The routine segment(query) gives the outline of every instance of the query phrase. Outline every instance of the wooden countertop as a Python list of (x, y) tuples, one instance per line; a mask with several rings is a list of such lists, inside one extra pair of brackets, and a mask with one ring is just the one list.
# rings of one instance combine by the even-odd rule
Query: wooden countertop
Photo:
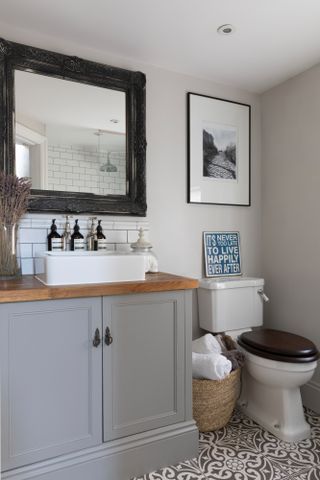
[(0, 281), (0, 303), (6, 303), (43, 300), (86, 297), (90, 297), (153, 292), (192, 289), (198, 288), (198, 280), (165, 273), (154, 273), (150, 274), (146, 274), (146, 281), (137, 281), (113, 283), (73, 285), (53, 286), (47, 286), (43, 284), (36, 278), (30, 275), (24, 275), (18, 279), (5, 281)]

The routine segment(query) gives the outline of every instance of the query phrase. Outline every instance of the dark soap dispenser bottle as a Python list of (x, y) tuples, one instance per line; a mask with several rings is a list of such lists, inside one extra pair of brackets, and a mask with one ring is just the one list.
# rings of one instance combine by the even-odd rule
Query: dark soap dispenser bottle
[(107, 244), (106, 237), (103, 233), (103, 230), (101, 224), (101, 220), (98, 220), (98, 225), (96, 229), (97, 247), (98, 250), (106, 250), (107, 248)]
[(80, 228), (78, 224), (78, 220), (79, 219), (75, 220), (74, 231), (72, 235), (71, 236), (71, 240), (70, 245), (71, 251), (80, 251), (84, 250), (84, 238), (82, 234), (80, 232)]
[(52, 220), (51, 230), (47, 238), (48, 251), (61, 251), (62, 249), (62, 241), (61, 236), (57, 231), (57, 227), (55, 223), (56, 219)]

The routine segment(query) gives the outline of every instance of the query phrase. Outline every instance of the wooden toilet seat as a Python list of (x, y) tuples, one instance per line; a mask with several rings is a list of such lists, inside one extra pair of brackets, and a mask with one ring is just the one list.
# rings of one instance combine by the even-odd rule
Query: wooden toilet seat
[(243, 333), (242, 333), (238, 339), (238, 344), (249, 352), (258, 356), (278, 361), (296, 363), (306, 363), (316, 361), (319, 357), (319, 351), (313, 342), (301, 336), (287, 332), (271, 329), (261, 329)]

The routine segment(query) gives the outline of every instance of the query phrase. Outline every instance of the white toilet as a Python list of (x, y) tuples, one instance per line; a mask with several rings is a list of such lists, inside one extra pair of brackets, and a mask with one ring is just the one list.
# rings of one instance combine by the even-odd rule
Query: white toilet
[(240, 277), (204, 279), (200, 281), (198, 293), (199, 309), (199, 323), (202, 328), (213, 333), (225, 332), (237, 340), (245, 356), (245, 365), (243, 369), (241, 395), (239, 401), (240, 408), (250, 417), (266, 429), (281, 439), (288, 442), (299, 441), (306, 438), (310, 435), (310, 428), (305, 420), (300, 391), (300, 387), (311, 379), (317, 365), (317, 360), (319, 353), (315, 345), (306, 338), (286, 332), (261, 328), (252, 330), (252, 327), (261, 327), (263, 323), (263, 301), (265, 297), (263, 290), (264, 280), (258, 278)]

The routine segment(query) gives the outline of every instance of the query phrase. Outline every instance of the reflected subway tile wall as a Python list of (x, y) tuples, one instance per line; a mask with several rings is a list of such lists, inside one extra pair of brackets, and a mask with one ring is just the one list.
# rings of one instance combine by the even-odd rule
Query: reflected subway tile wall
[[(54, 190), (76, 192), (94, 193), (102, 195), (109, 194), (115, 194), (124, 195), (126, 192), (126, 155), (124, 151), (98, 151), (98, 149), (92, 146), (66, 145), (48, 145), (48, 190)], [(107, 171), (103, 169), (109, 162), (114, 166), (116, 171)]]

